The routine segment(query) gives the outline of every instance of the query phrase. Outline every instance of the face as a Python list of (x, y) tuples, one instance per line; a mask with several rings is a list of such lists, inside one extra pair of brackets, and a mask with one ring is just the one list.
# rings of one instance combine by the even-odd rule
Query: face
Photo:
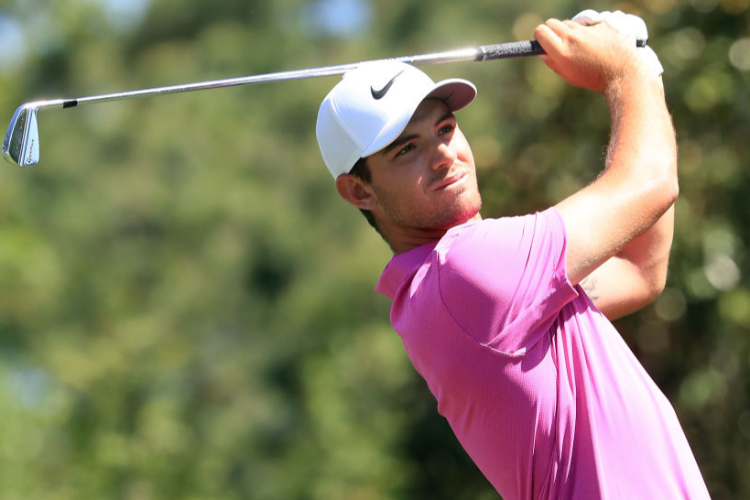
[(371, 187), (377, 201), (377, 206), (373, 211), (380, 227), (403, 233), (440, 233), (454, 226), (478, 217), (481, 201), (477, 184), (474, 160), (470, 147), (458, 127), (454, 116), (442, 101), (429, 99), (422, 102), (404, 131), (393, 143), (383, 150), (367, 158), (367, 164), (371, 173)]

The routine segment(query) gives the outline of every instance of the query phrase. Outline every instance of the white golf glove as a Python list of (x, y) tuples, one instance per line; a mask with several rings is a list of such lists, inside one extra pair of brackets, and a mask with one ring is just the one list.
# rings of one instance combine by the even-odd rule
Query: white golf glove
[[(646, 24), (640, 17), (618, 11), (613, 12), (607, 11), (599, 12), (589, 9), (587, 9), (574, 16), (572, 20), (584, 25), (590, 25), (602, 22), (606, 22), (616, 30), (632, 39), (634, 44), (638, 40), (648, 40), (648, 30)], [(664, 70), (655, 52), (650, 47), (646, 46), (638, 49), (641, 56), (646, 62), (649, 68), (658, 76), (662, 74)]]

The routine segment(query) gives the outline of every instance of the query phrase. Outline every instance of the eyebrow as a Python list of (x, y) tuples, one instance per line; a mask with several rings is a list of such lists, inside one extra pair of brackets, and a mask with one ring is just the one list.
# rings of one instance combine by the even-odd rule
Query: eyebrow
[(390, 144), (383, 149), (382, 152), (383, 155), (388, 155), (392, 151), (397, 148), (405, 144), (411, 140), (417, 137), (417, 134), (410, 134), (403, 136), (405, 135), (400, 136)]
[[(392, 151), (397, 148), (407, 143), (418, 136), (418, 134), (401, 135), (380, 152), (384, 155), (388, 155)], [(435, 121), (435, 125), (449, 119), (454, 119), (454, 113), (451, 111), (449, 111), (442, 115), (441, 115), (439, 119)]]

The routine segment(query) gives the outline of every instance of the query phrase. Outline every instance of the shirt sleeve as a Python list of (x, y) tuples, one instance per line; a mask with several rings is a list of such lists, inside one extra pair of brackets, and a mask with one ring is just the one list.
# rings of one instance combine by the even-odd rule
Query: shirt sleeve
[(563, 306), (579, 295), (567, 279), (565, 259), (566, 245), (564, 222), (556, 209), (551, 208), (543, 212), (527, 216), (485, 220), (475, 224), (460, 227), (448, 234), (438, 247), (440, 289), (441, 297), (448, 312), (464, 332), (479, 343), (507, 353), (517, 353), (533, 346), (552, 325)]

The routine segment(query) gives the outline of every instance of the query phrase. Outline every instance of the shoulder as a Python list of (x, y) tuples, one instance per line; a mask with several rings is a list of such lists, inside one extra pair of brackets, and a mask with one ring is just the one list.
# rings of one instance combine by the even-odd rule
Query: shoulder
[(488, 341), (530, 310), (542, 308), (547, 298), (556, 294), (560, 290), (568, 290), (564, 254), (564, 231), (562, 220), (555, 210), (524, 216), (485, 220), (450, 232), (434, 249), (433, 261), (442, 302), (456, 322), (475, 339), (483, 343)]
[(564, 252), (565, 242), (565, 231), (563, 221), (556, 209), (551, 208), (542, 212), (527, 215), (484, 220), (459, 226), (448, 232), (435, 248), (441, 271), (455, 271), (458, 275), (480, 273), (491, 269), (514, 267), (521, 263), (528, 263), (530, 259), (546, 259), (558, 260)]

